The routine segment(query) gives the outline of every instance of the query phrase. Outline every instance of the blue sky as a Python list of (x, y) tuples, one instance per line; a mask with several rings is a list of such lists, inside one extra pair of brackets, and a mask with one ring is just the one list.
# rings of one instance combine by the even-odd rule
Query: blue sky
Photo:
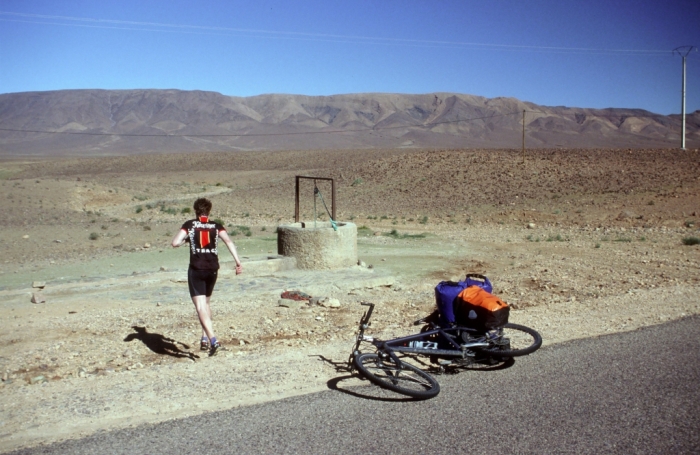
[[(267, 93), (318, 95), (378, 92), (405, 93), (453, 92), (490, 97), (506, 96), (549, 106), (639, 108), (662, 114), (681, 113), (682, 58), (671, 50), (684, 45), (700, 46), (700, 0), (534, 0), (522, 1), (422, 0), (284, 1), (192, 0), (0, 0), (0, 93), (91, 88), (108, 89), (167, 88), (214, 91), (233, 96), (249, 96)], [(687, 59), (687, 113), (700, 109), (700, 52), (692, 52)]]

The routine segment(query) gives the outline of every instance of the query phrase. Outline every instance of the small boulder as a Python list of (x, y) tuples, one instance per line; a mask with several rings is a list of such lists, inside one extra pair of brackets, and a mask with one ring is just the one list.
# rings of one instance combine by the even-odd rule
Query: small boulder
[(39, 376), (37, 376), (30, 379), (30, 384), (34, 385), (35, 384), (39, 384), (43, 383), (48, 382), (48, 381), (45, 376), (41, 375)]
[(338, 299), (325, 297), (319, 301), (319, 305), (320, 305), (327, 308), (338, 308), (340, 307), (340, 303)]

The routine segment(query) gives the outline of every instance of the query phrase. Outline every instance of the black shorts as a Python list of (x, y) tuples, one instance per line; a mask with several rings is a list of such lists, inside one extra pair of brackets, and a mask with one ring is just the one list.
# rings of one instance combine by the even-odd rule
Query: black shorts
[(212, 295), (218, 274), (218, 270), (200, 270), (189, 268), (188, 271), (188, 284), (191, 297), (203, 295), (209, 297)]

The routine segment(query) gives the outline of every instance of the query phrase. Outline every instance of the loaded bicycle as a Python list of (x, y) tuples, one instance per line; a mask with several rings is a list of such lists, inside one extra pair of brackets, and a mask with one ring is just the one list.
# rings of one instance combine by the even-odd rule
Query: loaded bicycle
[[(538, 332), (528, 327), (511, 323), (507, 323), (496, 329), (486, 331), (460, 324), (441, 324), (438, 311), (425, 318), (416, 321), (414, 325), (423, 325), (419, 333), (384, 341), (364, 334), (369, 326), (375, 303), (361, 302), (361, 305), (369, 307), (360, 319), (359, 328), (354, 347), (348, 361), (348, 366), (351, 371), (358, 370), (360, 374), (376, 385), (416, 399), (428, 399), (437, 395), (440, 390), (439, 383), (432, 375), (410, 363), (403, 361), (400, 357), (411, 356), (427, 356), (440, 373), (449, 367), (466, 367), (478, 362), (484, 362), (490, 365), (511, 361), (513, 357), (523, 356), (538, 350), (542, 343), (542, 338)], [(372, 346), (374, 352), (361, 352), (362, 343)]]

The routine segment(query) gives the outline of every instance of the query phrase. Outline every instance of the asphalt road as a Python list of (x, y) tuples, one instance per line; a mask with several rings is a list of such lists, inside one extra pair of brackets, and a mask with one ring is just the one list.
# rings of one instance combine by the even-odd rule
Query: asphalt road
[(458, 374), (438, 376), (442, 391), (436, 398), (421, 402), (411, 401), (372, 386), (344, 387), (344, 372), (330, 383), (326, 392), (153, 425), (97, 434), (87, 438), (12, 452), (16, 454), (287, 454), (361, 454), (468, 453), (472, 454), (523, 453), (630, 454), (700, 454), (700, 317), (690, 317), (683, 320), (627, 333), (571, 342), (544, 348), (529, 356), (518, 359), (512, 367), (491, 371), (462, 371)]

